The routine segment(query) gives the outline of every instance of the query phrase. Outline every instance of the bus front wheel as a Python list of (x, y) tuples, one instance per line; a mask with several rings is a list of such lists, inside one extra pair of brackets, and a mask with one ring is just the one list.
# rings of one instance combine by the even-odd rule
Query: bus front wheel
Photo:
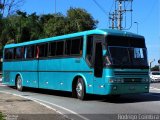
[(85, 85), (84, 80), (82, 78), (78, 78), (78, 80), (76, 86), (76, 94), (78, 99), (83, 100), (84, 100), (86, 96)]
[(24, 87), (22, 85), (22, 80), (20, 75), (18, 75), (16, 79), (16, 86), (18, 91), (23, 91), (24, 89)]

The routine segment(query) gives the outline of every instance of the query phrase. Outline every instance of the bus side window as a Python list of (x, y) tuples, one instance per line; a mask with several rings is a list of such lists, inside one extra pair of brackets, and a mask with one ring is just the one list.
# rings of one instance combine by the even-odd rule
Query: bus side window
[(71, 54), (75, 54), (80, 55), (80, 51), (82, 50), (82, 39), (80, 38), (78, 39), (76, 39), (72, 41), (72, 45)]
[(53, 57), (56, 56), (56, 42), (53, 42), (49, 43), (49, 51), (48, 55), (49, 57)]
[(65, 45), (65, 55), (71, 56), (69, 55), (71, 55), (71, 50), (72, 40), (66, 40)]
[(83, 41), (82, 37), (78, 37), (80, 38), (74, 38), (66, 40), (65, 45), (65, 55), (72, 56), (81, 56), (82, 55)]
[(33, 45), (31, 46), (26, 46), (25, 49), (25, 58), (28, 59), (34, 58), (34, 46)]
[(64, 41), (58, 41), (56, 45), (56, 56), (63, 56), (64, 54)]
[(15, 50), (16, 54), (15, 52), (15, 58), (18, 59), (22, 59), (24, 56), (24, 47), (19, 47), (15, 48)]
[(10, 60), (14, 59), (14, 49), (12, 48), (7, 49), (3, 50), (5, 51), (4, 58), (6, 60)]
[(47, 57), (48, 51), (48, 43), (46, 43), (38, 45), (37, 54), (36, 53), (36, 58), (42, 58)]
[(86, 58), (89, 62), (92, 66), (92, 59), (93, 45), (93, 36), (88, 36), (87, 39), (87, 47)]

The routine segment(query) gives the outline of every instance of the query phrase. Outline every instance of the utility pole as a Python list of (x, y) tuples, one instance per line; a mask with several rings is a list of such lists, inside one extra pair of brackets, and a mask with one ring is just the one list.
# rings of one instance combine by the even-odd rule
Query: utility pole
[(109, 13), (109, 17), (110, 15), (109, 19), (111, 20), (112, 26), (110, 28), (114, 29), (115, 27), (115, 16), (114, 11), (113, 13)]
[(121, 30), (122, 30), (122, 1), (120, 0), (118, 0), (119, 4), (118, 2), (118, 9), (119, 7), (118, 12), (118, 29)]
[[(131, 16), (130, 20), (131, 18), (131, 23), (130, 23), (132, 26), (132, 4), (133, 0), (115, 0), (115, 8), (114, 12), (110, 13), (109, 14), (109, 21), (111, 22), (111, 26), (110, 24), (109, 28), (115, 29), (115, 28), (120, 30), (127, 29), (127, 27), (126, 22), (127, 24), (126, 14), (127, 12), (131, 12)], [(130, 6), (128, 9), (128, 5), (130, 4)], [(124, 16), (126, 17), (123, 17)]]
[(154, 58), (153, 60), (149, 62), (149, 63), (150, 70), (151, 72), (152, 64), (155, 60)]

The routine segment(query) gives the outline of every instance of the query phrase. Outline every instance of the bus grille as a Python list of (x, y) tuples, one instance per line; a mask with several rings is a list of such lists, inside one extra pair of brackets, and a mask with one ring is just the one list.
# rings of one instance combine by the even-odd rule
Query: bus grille
[(140, 78), (124, 78), (124, 83), (138, 83), (142, 82), (142, 79)]
[(138, 71), (134, 72), (128, 72), (120, 71), (116, 71), (113, 73), (117, 76), (129, 76), (127, 77), (132, 76), (148, 76), (148, 72), (136, 72)]

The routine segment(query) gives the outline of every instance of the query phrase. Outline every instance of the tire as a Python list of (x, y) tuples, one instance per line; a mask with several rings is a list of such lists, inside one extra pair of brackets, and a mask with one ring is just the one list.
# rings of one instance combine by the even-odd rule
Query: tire
[(20, 75), (18, 75), (16, 79), (16, 87), (18, 91), (24, 91), (24, 88), (22, 84), (22, 80)]
[(78, 80), (76, 86), (76, 94), (77, 98), (81, 100), (85, 100), (86, 96), (85, 84), (83, 79), (82, 78), (78, 78)]

